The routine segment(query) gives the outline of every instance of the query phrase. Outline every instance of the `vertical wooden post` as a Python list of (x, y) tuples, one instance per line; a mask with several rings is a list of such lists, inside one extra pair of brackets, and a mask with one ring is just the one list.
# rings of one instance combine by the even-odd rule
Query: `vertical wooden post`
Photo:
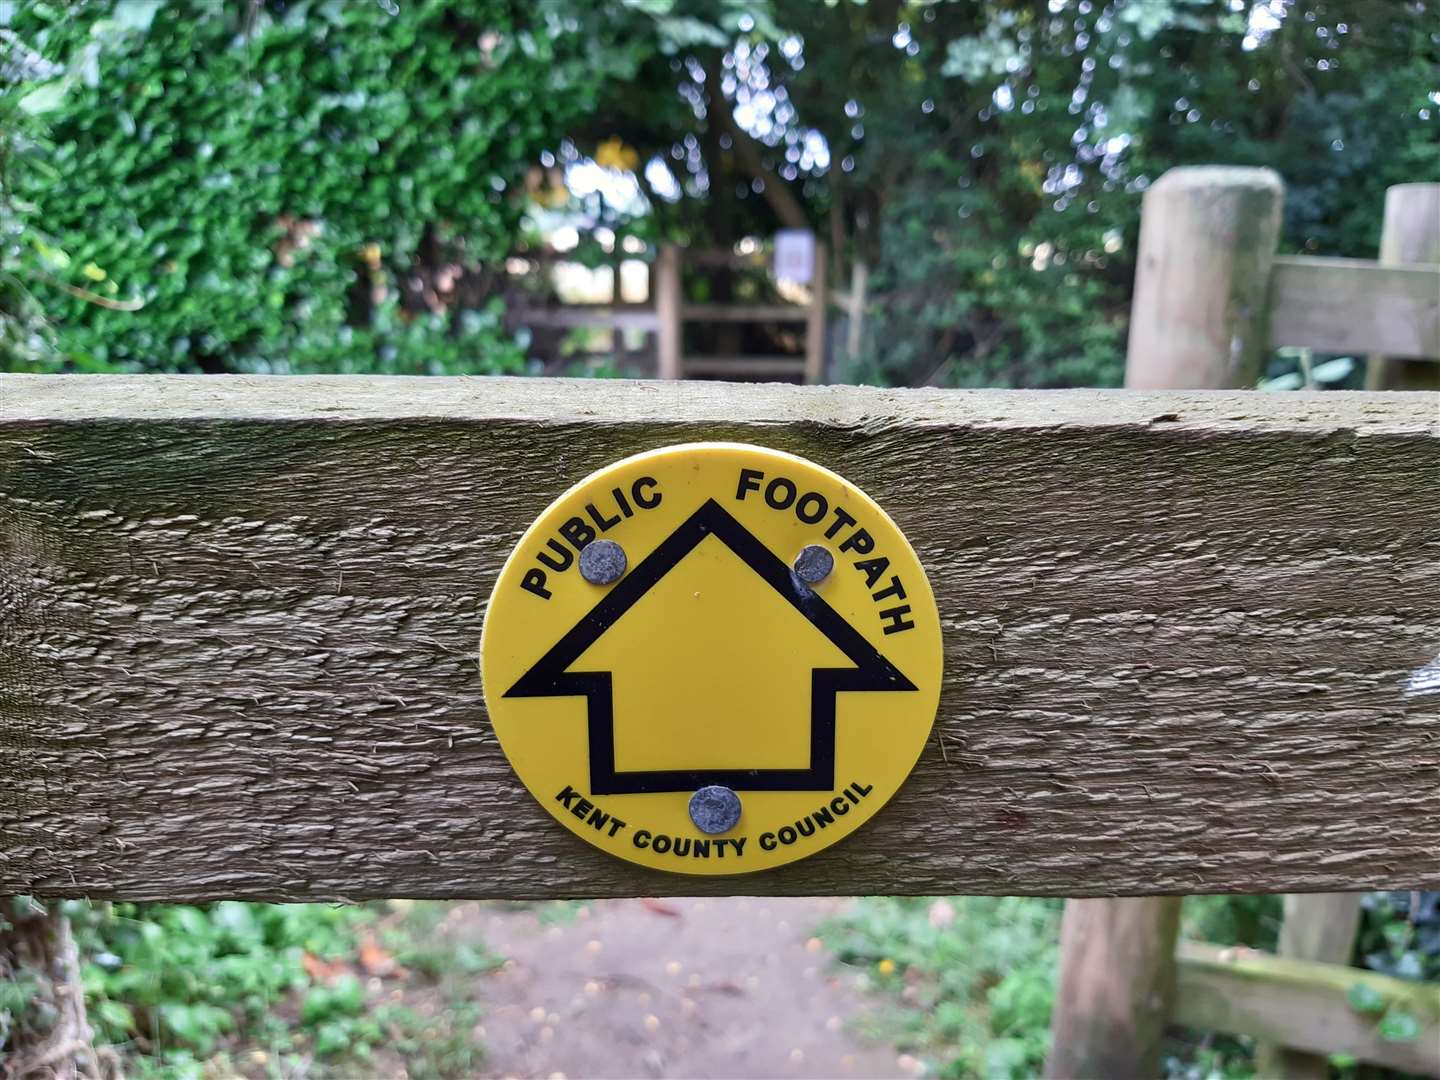
[(848, 317), (846, 337), (846, 361), (853, 362), (863, 346), (863, 327), (868, 281), (868, 265), (857, 258), (852, 265), (850, 289), (848, 299)]
[[(1361, 893), (1338, 893), (1334, 894), (1293, 894), (1284, 896), (1283, 920), (1277, 950), (1279, 955), (1301, 960), (1345, 964), (1350, 961), (1361, 913)], [(1256, 1075), (1280, 1077), (1290, 1080), (1326, 1080), (1330, 1073), (1327, 1057), (1264, 1043), (1256, 1049)]]
[(826, 326), (828, 305), (827, 256), (825, 245), (816, 244), (814, 256), (814, 268), (811, 286), (812, 297), (807, 318), (804, 382), (808, 384), (823, 383), (825, 376)]
[[(1387, 188), (1379, 260), (1383, 263), (1440, 263), (1440, 183), (1410, 183)], [(1440, 362), (1376, 356), (1370, 358), (1366, 375), (1366, 390), (1419, 389), (1440, 389)]]
[(1052, 1048), (1044, 1074), (1053, 1080), (1131, 1080), (1159, 1075), (1162, 1039), (1172, 1009), (1176, 975), (1175, 949), (1181, 912), (1181, 897), (1149, 897), (1134, 899), (1088, 899), (1067, 901), (1061, 929), (1061, 965), (1052, 1022)]
[(672, 245), (665, 245), (659, 249), (654, 266), (654, 297), (657, 320), (657, 378), (674, 380), (682, 378), (681, 336), (682, 300), (680, 251)]
[[(612, 312), (618, 312), (623, 304), (621, 282), (624, 257), (623, 249), (617, 237), (612, 250), (610, 264), (612, 275), (612, 285), (610, 303)], [(624, 331), (618, 321), (609, 327), (610, 347), (613, 362), (618, 366), (623, 363), (625, 347)]]
[[(1269, 274), (1279, 234), (1284, 185), (1272, 170), (1218, 166), (1175, 168), (1164, 174), (1144, 196), (1125, 386), (1150, 389), (1217, 389), (1252, 385), (1258, 380), (1265, 350)], [(1068, 900), (1062, 925), (1060, 973), (1052, 1022), (1052, 1049), (1045, 1075), (1058, 1080), (1157, 1076), (1163, 1036), (1174, 1003), (1176, 952), (1182, 897)]]
[(1129, 336), (1126, 387), (1141, 389), (1203, 389), (1253, 386), (1260, 376), (1267, 343), (1268, 283), (1280, 227), (1284, 183), (1269, 169), (1211, 166), (1174, 168), (1164, 174), (1144, 195)]

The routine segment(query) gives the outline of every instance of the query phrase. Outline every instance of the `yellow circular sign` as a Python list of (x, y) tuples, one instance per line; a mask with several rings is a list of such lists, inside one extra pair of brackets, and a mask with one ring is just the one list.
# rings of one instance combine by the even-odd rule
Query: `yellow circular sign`
[(875, 814), (903, 783), (925, 745), (936, 713), (943, 665), (939, 619), (926, 574), (902, 533), (878, 505), (841, 477), (794, 455), (747, 445), (714, 443), (674, 446), (634, 456), (602, 469), (561, 495), (522, 537), (500, 575), (488, 607), (481, 644), (482, 677), (489, 714), (502, 747), (525, 787), (567, 829), (610, 854), (657, 869), (694, 874), (734, 874), (775, 867), (815, 853), (849, 834)]

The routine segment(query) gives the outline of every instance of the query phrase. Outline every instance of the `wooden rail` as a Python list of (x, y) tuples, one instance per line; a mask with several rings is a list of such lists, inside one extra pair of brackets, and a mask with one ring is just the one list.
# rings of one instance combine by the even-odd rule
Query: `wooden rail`
[[(1340, 1054), (1409, 1073), (1440, 1078), (1440, 985), (1402, 980), (1343, 966), (1293, 960), (1250, 950), (1184, 942), (1178, 947), (1178, 988), (1174, 1024), (1250, 1036), (1306, 1050), (1319, 1057)], [(1387, 1011), (1414, 1019), (1418, 1030), (1405, 1039), (1386, 1038), (1380, 1024)], [(1374, 1009), (1362, 1012), (1351, 997), (1357, 987)]]
[(1269, 343), (1274, 346), (1302, 346), (1324, 351), (1360, 353), (1373, 351), (1440, 360), (1440, 265), (1387, 266), (1368, 260), (1307, 257), (1277, 257), (1273, 262), (1270, 291)]
[[(3, 376), (0, 393), (0, 892), (160, 899), (885, 893), (1118, 894), (1440, 886), (1440, 696), (1421, 674), (1440, 652), (1440, 395), (923, 391), (477, 378)], [(698, 439), (746, 440), (793, 451), (839, 471), (872, 494), (910, 536), (933, 581), (945, 627), (946, 679), (934, 737), (900, 796), (854, 838), (778, 872), (730, 880), (661, 876), (603, 856), (561, 829), (519, 788), (487, 725), (475, 663), (485, 599), (517, 536), (555, 495), (594, 468), (645, 448)]]

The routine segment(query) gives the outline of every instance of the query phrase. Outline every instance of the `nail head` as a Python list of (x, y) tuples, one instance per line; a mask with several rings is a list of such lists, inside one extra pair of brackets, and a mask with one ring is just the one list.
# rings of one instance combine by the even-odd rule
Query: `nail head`
[(701, 831), (712, 835), (726, 832), (738, 823), (742, 809), (739, 797), (732, 789), (721, 785), (710, 785), (697, 790), (689, 801), (688, 807), (691, 820)]
[(624, 550), (614, 541), (601, 539), (593, 541), (581, 550), (579, 558), (579, 567), (581, 575), (588, 583), (599, 585), (608, 585), (618, 580), (626, 572), (627, 560)]
[(833, 569), (834, 559), (830, 551), (822, 545), (812, 544), (803, 547), (793, 563), (793, 571), (802, 581), (813, 585), (825, 579)]

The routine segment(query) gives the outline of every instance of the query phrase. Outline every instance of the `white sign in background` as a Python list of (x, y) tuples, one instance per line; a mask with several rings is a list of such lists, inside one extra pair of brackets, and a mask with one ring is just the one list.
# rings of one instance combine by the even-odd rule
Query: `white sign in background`
[(777, 279), (802, 285), (810, 283), (814, 274), (815, 251), (815, 235), (808, 229), (785, 229), (777, 232), (774, 239), (774, 272)]

